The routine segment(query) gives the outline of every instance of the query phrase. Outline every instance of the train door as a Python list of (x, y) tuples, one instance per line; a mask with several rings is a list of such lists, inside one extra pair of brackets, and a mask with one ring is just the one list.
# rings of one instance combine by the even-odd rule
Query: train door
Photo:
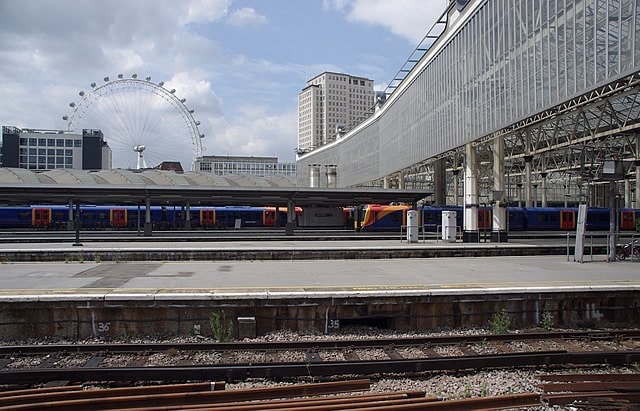
[(200, 210), (200, 222), (201, 226), (206, 227), (212, 227), (216, 225), (216, 215), (215, 210), (211, 209), (204, 209)]
[(275, 209), (268, 208), (263, 211), (263, 225), (268, 227), (272, 227), (275, 226), (276, 216)]
[(492, 211), (489, 209), (479, 209), (478, 212), (478, 229), (481, 230), (491, 230), (492, 228)]
[(573, 210), (560, 210), (560, 229), (564, 230), (568, 230), (575, 229), (575, 211)]
[(635, 228), (635, 211), (633, 210), (621, 210), (620, 213), (620, 220), (619, 224), (621, 230), (634, 230)]
[(110, 210), (110, 223), (111, 227), (115, 227), (120, 228), (127, 226), (127, 210), (122, 208), (114, 208)]
[(46, 228), (50, 227), (51, 223), (52, 216), (51, 209), (47, 208), (33, 208), (32, 211), (32, 223), (33, 227), (38, 228)]

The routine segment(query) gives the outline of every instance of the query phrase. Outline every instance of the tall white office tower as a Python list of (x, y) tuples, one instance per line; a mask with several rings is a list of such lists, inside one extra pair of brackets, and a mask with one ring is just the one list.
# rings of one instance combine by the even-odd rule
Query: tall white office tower
[(306, 87), (298, 94), (298, 153), (308, 152), (336, 140), (339, 136), (349, 131), (373, 114), (375, 101), (375, 93), (373, 87), (373, 80), (341, 73), (325, 72), (308, 81)]

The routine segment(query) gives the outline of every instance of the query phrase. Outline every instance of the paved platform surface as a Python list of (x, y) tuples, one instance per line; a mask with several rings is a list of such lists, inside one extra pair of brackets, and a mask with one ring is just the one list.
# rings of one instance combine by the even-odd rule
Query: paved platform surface
[[(0, 263), (0, 300), (111, 299), (182, 299), (245, 298), (253, 295), (260, 298), (313, 295), (426, 295), (496, 293), (640, 290), (640, 263), (627, 261), (608, 263), (605, 256), (587, 257), (582, 264), (564, 256), (535, 256), (410, 259), (297, 260), (261, 261), (136, 262), (112, 262)], [(214, 248), (235, 249), (239, 253), (253, 248), (266, 249), (325, 249), (329, 252), (337, 247), (392, 247), (501, 247), (497, 243), (463, 244), (448, 244), (440, 242), (407, 244), (399, 241), (381, 240), (380, 241), (334, 242), (296, 241), (189, 243), (89, 243), (81, 247), (86, 251), (97, 249), (136, 249), (147, 250), (173, 248)], [(0, 250), (78, 250), (72, 243), (0, 244)], [(535, 244), (510, 242), (509, 246), (536, 247)]]

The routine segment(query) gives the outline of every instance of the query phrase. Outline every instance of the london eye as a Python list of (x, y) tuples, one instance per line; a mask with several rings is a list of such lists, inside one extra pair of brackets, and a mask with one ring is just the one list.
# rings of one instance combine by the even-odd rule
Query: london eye
[(166, 89), (163, 82), (155, 84), (150, 77), (139, 79), (135, 73), (128, 78), (121, 74), (113, 80), (105, 76), (103, 84), (92, 83), (89, 91), (79, 91), (80, 101), (68, 104), (72, 110), (70, 114), (63, 116), (69, 130), (81, 133), (83, 129), (100, 129), (112, 151), (112, 168), (143, 168), (156, 166), (163, 162), (180, 162), (185, 169), (192, 169), (195, 160), (202, 155), (202, 144), (201, 139), (205, 136), (198, 131), (199, 122), (194, 120), (193, 113), (185, 104), (186, 99), (176, 97), (176, 89)]

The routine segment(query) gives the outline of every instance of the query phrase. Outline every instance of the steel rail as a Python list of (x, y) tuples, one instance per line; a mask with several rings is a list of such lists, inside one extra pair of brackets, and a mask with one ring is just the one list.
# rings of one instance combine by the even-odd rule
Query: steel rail
[[(265, 400), (249, 403), (246, 401), (228, 402), (217, 404), (206, 404), (206, 411), (247, 411), (280, 410), (284, 409), (288, 410), (301, 408), (307, 411), (326, 411), (334, 409), (356, 409), (364, 404), (370, 404), (376, 402), (381, 402), (388, 405), (395, 401), (404, 401), (421, 398), (428, 402), (440, 400), (437, 397), (427, 396), (424, 391), (403, 391), (399, 392), (393, 392), (350, 395), (333, 395), (330, 397), (314, 397), (287, 399)], [(200, 409), (198, 405), (185, 406), (181, 409)]]
[(204, 366), (130, 367), (116, 367), (70, 368), (66, 369), (46, 368), (0, 370), (0, 384), (37, 383), (60, 380), (77, 381), (199, 381), (205, 380), (224, 381), (237, 381), (252, 378), (262, 378), (271, 379), (301, 377), (318, 378), (345, 375), (373, 375), (397, 373), (418, 373), (436, 371), (470, 369), (491, 369), (515, 367), (546, 366), (571, 364), (578, 365), (607, 364), (612, 365), (628, 365), (634, 362), (640, 362), (640, 350), (626, 351), (580, 352), (553, 351), (484, 355), (458, 357), (445, 357), (421, 359), (330, 362), (246, 364), (235, 364)]
[(60, 401), (47, 401), (3, 407), (3, 409), (16, 411), (21, 410), (54, 410), (87, 409), (96, 410), (158, 407), (169, 405), (173, 407), (200, 404), (211, 404), (242, 400), (244, 401), (306, 396), (365, 391), (370, 389), (370, 381), (365, 379), (356, 380), (306, 384), (287, 386), (215, 391), (178, 392), (147, 394), (143, 395), (84, 398)]
[(256, 350), (260, 351), (277, 350), (304, 350), (358, 348), (375, 348), (393, 346), (397, 347), (422, 345), (431, 346), (499, 341), (503, 342), (556, 339), (580, 339), (597, 340), (633, 338), (640, 338), (640, 330), (618, 330), (614, 331), (571, 331), (539, 332), (511, 334), (492, 334), (422, 337), (333, 340), (248, 342), (240, 341), (221, 343), (159, 343), (137, 344), (133, 343), (115, 344), (54, 344), (32, 345), (9, 345), (0, 347), (0, 355), (5, 355), (17, 353), (25, 354), (47, 354), (59, 352), (72, 353), (88, 353), (105, 352), (120, 353), (165, 352), (169, 350), (196, 351), (233, 351)]
[(65, 401), (77, 399), (118, 397), (123, 396), (158, 395), (158, 394), (200, 392), (221, 391), (225, 389), (224, 383), (218, 382), (207, 382), (203, 383), (178, 384), (170, 385), (133, 387), (111, 388), (107, 390), (88, 390), (78, 389), (74, 390), (50, 392), (50, 391), (35, 389), (28, 392), (14, 391), (14, 394), (0, 397), (0, 408), (12, 405), (43, 402)]

